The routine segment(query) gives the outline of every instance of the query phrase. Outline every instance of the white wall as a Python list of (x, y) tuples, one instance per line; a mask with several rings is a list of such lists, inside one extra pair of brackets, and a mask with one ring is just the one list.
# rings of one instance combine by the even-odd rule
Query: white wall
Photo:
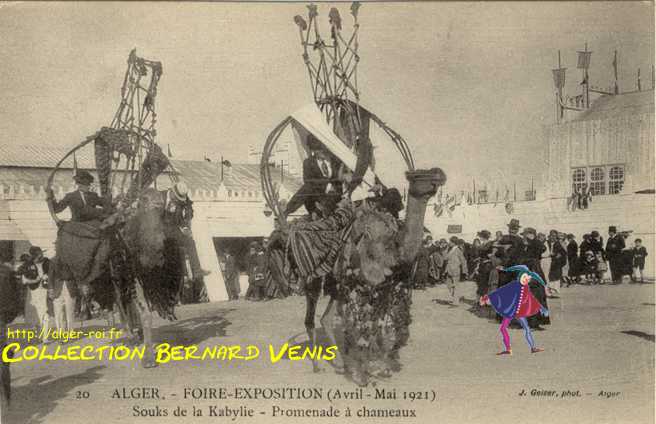
[(447, 238), (453, 234), (447, 234), (447, 225), (462, 225), (463, 231), (457, 236), (471, 242), (479, 230), (487, 229), (493, 233), (498, 230), (507, 231), (507, 225), (511, 218), (519, 219), (522, 227), (533, 227), (539, 232), (547, 234), (550, 229), (575, 235), (578, 243), (582, 242), (582, 235), (597, 229), (606, 241), (608, 226), (615, 225), (619, 231), (632, 230), (631, 236), (627, 240), (627, 246), (632, 246), (634, 238), (641, 238), (649, 254), (646, 265), (646, 274), (653, 279), (655, 275), (656, 251), (655, 228), (655, 196), (651, 195), (627, 194), (629, 195), (595, 196), (588, 209), (571, 212), (567, 210), (566, 199), (552, 199), (541, 201), (513, 203), (514, 209), (513, 214), (507, 214), (503, 203), (496, 204), (466, 205), (456, 207), (451, 217), (445, 212), (439, 219), (434, 216), (432, 204), (427, 209), (425, 224), (432, 233), (434, 238)]
[[(196, 199), (194, 203), (194, 218), (192, 222), (192, 231), (202, 269), (208, 273), (204, 278), (210, 301), (216, 301), (227, 300), (228, 298), (213, 241), (213, 237), (266, 237), (273, 231), (273, 217), (266, 217), (263, 212), (265, 203), (261, 200), (253, 202), (207, 201)], [(12, 199), (3, 200), (8, 203), (9, 217), (20, 229), (32, 245), (37, 245), (48, 250), (47, 256), (53, 256), (55, 252), (55, 244), (57, 233), (57, 228), (50, 215), (45, 200), (45, 196), (32, 196), (36, 198), (26, 200)], [(70, 213), (66, 211), (58, 215), (63, 219), (70, 219)]]

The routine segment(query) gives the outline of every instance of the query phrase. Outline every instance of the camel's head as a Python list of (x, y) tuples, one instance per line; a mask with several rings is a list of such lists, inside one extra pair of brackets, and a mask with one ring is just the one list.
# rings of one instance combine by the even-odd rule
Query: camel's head
[(402, 258), (405, 263), (412, 263), (414, 260), (420, 248), (424, 231), (424, 222), (426, 207), (429, 199), (436, 194), (438, 188), (446, 182), (446, 174), (439, 168), (434, 168), (427, 170), (418, 170), (405, 173), (409, 183), (408, 198), (406, 208), (405, 225), (403, 241), (403, 251)]

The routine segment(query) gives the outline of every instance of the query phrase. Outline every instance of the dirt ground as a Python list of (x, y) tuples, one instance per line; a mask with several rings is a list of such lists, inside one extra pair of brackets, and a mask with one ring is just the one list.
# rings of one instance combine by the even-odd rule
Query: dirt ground
[[(285, 360), (271, 364), (267, 345), (302, 344), (307, 340), (303, 327), (304, 298), (296, 297), (265, 302), (235, 301), (179, 307), (178, 322), (156, 321), (155, 340), (172, 344), (208, 346), (252, 344), (261, 347), (262, 357), (251, 361), (186, 361), (162, 364), (154, 369), (142, 369), (137, 361), (89, 361), (27, 362), (12, 364), (13, 397), (9, 423), (145, 423), (230, 421), (235, 422), (326, 422), (505, 423), (514, 422), (553, 423), (654, 423), (654, 285), (578, 286), (563, 289), (561, 299), (549, 299), (553, 324), (533, 335), (545, 352), (530, 354), (521, 330), (511, 330), (513, 356), (495, 356), (501, 345), (497, 323), (474, 313), (474, 283), (466, 282), (459, 285), (465, 301), (457, 308), (446, 304), (447, 293), (444, 285), (413, 293), (411, 340), (401, 353), (403, 369), (388, 379), (376, 380), (361, 392), (363, 399), (334, 399), (335, 393), (358, 395), (357, 385), (328, 366), (325, 372), (313, 374), (310, 362)], [(317, 389), (321, 394), (309, 399), (240, 399), (238, 395), (225, 399), (184, 399), (185, 388), (224, 388), (226, 393), (245, 393), (241, 388), (286, 388)], [(115, 392), (137, 387), (158, 388), (159, 399), (115, 399)], [(226, 406), (254, 416), (235, 418), (210, 415)], [(361, 417), (390, 409), (399, 413), (414, 413), (415, 417)], [(327, 414), (338, 409), (341, 417), (298, 418), (298, 414)], [(104, 321), (85, 322), (85, 329), (104, 327)], [(110, 343), (86, 338), (71, 344)], [(173, 415), (178, 406), (187, 410), (187, 417)], [(387, 397), (396, 392), (396, 399), (380, 399), (383, 388)], [(203, 417), (191, 417), (194, 408), (203, 412)], [(141, 417), (149, 412), (160, 417)], [(54, 351), (56, 343), (47, 347)], [(345, 418), (347, 408), (352, 415)]]

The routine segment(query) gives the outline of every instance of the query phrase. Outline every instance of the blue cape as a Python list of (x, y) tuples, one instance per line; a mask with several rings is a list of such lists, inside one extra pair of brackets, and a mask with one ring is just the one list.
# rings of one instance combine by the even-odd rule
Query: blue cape
[[(525, 265), (517, 265), (504, 269), (505, 272), (514, 272), (516, 278), (511, 282), (488, 294), (490, 304), (498, 314), (505, 318), (514, 318), (519, 307), (520, 297), (522, 286), (519, 280), (522, 274), (527, 274), (541, 284), (545, 286), (547, 285), (538, 274), (529, 270)], [(540, 311), (543, 315), (548, 316), (548, 310), (542, 306)]]
[(498, 314), (505, 318), (514, 318), (514, 315), (519, 305), (521, 288), (522, 288), (520, 281), (514, 280), (513, 281), (489, 293), (488, 297), (490, 301), (490, 304)]

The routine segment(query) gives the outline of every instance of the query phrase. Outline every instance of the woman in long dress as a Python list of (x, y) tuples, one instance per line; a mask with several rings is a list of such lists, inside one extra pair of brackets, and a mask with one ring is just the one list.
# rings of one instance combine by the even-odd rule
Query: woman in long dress
[(49, 325), (50, 317), (48, 303), (49, 301), (47, 291), (49, 261), (44, 256), (40, 248), (34, 246), (30, 248), (30, 261), (24, 264), (24, 269), (22, 273), (22, 283), (28, 287), (25, 299), (25, 307), (24, 312), (25, 318), (25, 322), (35, 330), (43, 342), (47, 342), (49, 331)]

